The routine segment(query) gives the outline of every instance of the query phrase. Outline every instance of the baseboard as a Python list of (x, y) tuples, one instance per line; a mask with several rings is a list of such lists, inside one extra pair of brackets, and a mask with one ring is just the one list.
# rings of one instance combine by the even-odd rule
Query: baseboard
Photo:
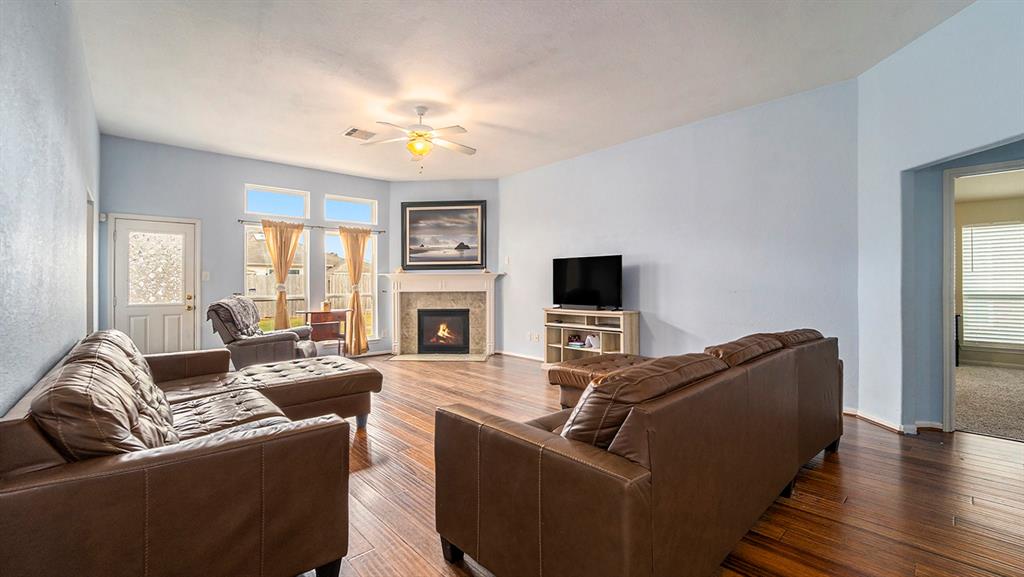
[(960, 367), (967, 367), (974, 366), (998, 368), (1017, 369), (1024, 369), (1024, 364), (1007, 362), (989, 361), (983, 360), (981, 361), (973, 359), (968, 360), (961, 358)]
[(543, 363), (545, 361), (542, 358), (528, 355), (506, 351), (495, 351), (495, 354), (507, 356), (529, 360)]
[(361, 358), (377, 356), (382, 356), (394, 354), (389, 350), (386, 351), (369, 351), (360, 355), (354, 356), (348, 358)]
[(866, 414), (857, 409), (849, 408), (843, 408), (843, 414), (855, 417), (859, 419), (888, 430), (895, 433), (902, 434), (917, 434), (916, 429), (912, 425), (908, 426), (914, 429), (911, 433), (904, 430), (904, 426), (897, 425), (881, 418)]
[(897, 433), (909, 435), (917, 435), (921, 429), (934, 430), (942, 431), (943, 427), (942, 423), (930, 421), (918, 421), (912, 424), (896, 425), (883, 419), (874, 416), (861, 413), (859, 410), (851, 408), (844, 408), (842, 414), (852, 416), (880, 427)]

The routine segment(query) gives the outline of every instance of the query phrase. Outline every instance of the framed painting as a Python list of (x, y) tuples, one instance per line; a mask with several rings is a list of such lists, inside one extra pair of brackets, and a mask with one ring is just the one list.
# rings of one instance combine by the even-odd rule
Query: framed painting
[(402, 267), (407, 270), (454, 269), (481, 269), (486, 267), (486, 201), (434, 201), (430, 202), (402, 202), (402, 240), (403, 254)]

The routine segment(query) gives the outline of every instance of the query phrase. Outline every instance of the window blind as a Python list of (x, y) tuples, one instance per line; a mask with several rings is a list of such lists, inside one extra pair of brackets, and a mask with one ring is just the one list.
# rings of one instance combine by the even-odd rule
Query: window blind
[(965, 343), (1024, 347), (1024, 223), (973, 224), (962, 228), (962, 262), (963, 336)]

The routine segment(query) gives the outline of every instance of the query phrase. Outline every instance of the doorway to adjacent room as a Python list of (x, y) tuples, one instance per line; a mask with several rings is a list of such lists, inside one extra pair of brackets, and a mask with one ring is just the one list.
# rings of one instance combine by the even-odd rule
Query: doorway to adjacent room
[(952, 202), (952, 226), (946, 231), (947, 247), (953, 252), (948, 262), (946, 282), (952, 285), (952, 302), (946, 305), (953, 310), (952, 367), (947, 373), (946, 419), (958, 430), (1024, 441), (1024, 160), (946, 170), (944, 180), (947, 203)]

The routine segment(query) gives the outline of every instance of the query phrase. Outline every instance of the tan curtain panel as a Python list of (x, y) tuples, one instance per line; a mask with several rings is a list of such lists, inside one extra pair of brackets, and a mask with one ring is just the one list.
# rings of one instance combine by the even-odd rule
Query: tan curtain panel
[(367, 352), (368, 346), (365, 322), (362, 312), (359, 286), (364, 264), (363, 256), (371, 233), (370, 229), (361, 228), (339, 227), (341, 242), (345, 252), (345, 258), (350, 281), (352, 285), (350, 304), (352, 311), (350, 320), (346, 325), (346, 343), (350, 355), (358, 355)]
[(276, 307), (274, 319), (274, 330), (289, 329), (289, 317), (287, 309), (287, 291), (286, 282), (304, 228), (303, 224), (299, 224), (262, 220), (261, 222), (266, 244), (274, 271), (277, 287)]

